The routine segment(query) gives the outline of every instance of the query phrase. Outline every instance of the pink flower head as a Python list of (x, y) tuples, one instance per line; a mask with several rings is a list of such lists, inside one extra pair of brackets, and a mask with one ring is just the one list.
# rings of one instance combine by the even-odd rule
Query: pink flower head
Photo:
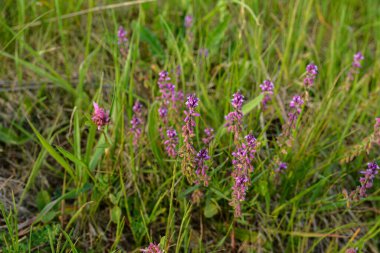
[(293, 97), (289, 105), (291, 109), (291, 112), (288, 113), (289, 120), (289, 124), (291, 128), (293, 128), (295, 127), (295, 123), (297, 120), (302, 110), (302, 105), (304, 104), (304, 100), (298, 95), (297, 95)]
[(142, 133), (143, 123), (144, 125), (144, 120), (142, 116), (142, 104), (138, 101), (136, 101), (132, 109), (134, 113), (130, 122), (131, 126), (131, 128), (130, 130), (133, 134), (133, 144), (136, 146), (138, 143)]
[(206, 149), (203, 149), (199, 151), (195, 159), (197, 169), (196, 170), (197, 179), (196, 182), (198, 184), (202, 182), (203, 182), (204, 186), (208, 187), (209, 177), (206, 173), (207, 169), (208, 171), (208, 167), (205, 163), (205, 161), (209, 160), (210, 158)]
[(380, 127), (380, 118), (377, 118), (375, 119), (376, 121), (375, 127)]
[(290, 105), (290, 108), (300, 108), (303, 104), (304, 102), (302, 98), (300, 97), (302, 96), (296, 95), (292, 98), (292, 99), (289, 105)]
[(230, 205), (234, 207), (234, 213), (235, 217), (241, 217), (241, 202), (245, 200), (246, 192), (250, 183), (250, 175), (253, 171), (252, 161), (256, 152), (257, 142), (256, 138), (252, 134), (248, 134), (245, 138), (245, 142), (240, 144), (236, 151), (232, 153), (234, 158), (232, 162), (234, 169), (232, 173), (232, 176), (234, 180), (234, 184), (232, 188), (232, 199)]
[(273, 93), (274, 88), (274, 84), (269, 80), (265, 80), (260, 86), (261, 90), (262, 90), (262, 94), (264, 94), (264, 98), (262, 102), (263, 106), (264, 111), (266, 108), (267, 103), (271, 100), (271, 96)]
[(126, 32), (122, 26), (120, 26), (118, 30), (118, 35), (117, 33), (118, 39), (118, 43), (120, 51), (120, 53), (124, 56), (126, 56), (128, 52), (128, 39), (126, 33)]
[(308, 87), (309, 87), (313, 85), (315, 80), (318, 73), (318, 68), (317, 66), (313, 64), (308, 64), (306, 68), (306, 76), (304, 80), (304, 84)]
[(359, 180), (361, 185), (359, 188), (359, 193), (361, 197), (365, 197), (367, 189), (368, 189), (372, 188), (373, 184), (373, 181), (375, 177), (375, 175), (377, 175), (380, 168), (375, 162), (371, 162), (366, 166), (368, 166), (366, 170), (361, 171), (359, 172), (363, 175)]
[(355, 68), (359, 68), (363, 67), (361, 65), (361, 61), (364, 60), (364, 57), (361, 52), (359, 52), (355, 54), (353, 58), (353, 61), (352, 66)]
[(276, 173), (285, 173), (285, 172), (287, 168), (287, 163), (283, 162), (280, 162), (278, 165), (278, 166), (275, 170)]
[(242, 109), (242, 105), (244, 101), (244, 97), (240, 92), (236, 92), (238, 93), (233, 94), (232, 105), (235, 109), (241, 110)]
[(164, 141), (165, 149), (168, 155), (173, 158), (177, 156), (177, 152), (178, 138), (176, 130), (172, 128), (171, 128), (167, 130), (167, 139)]
[(193, 16), (189, 15), (186, 15), (185, 18), (184, 23), (186, 28), (190, 28), (192, 26), (193, 20)]
[(364, 59), (364, 57), (360, 51), (353, 56), (353, 60), (352, 65), (349, 71), (348, 76), (349, 80), (352, 81), (354, 80), (354, 75), (358, 74), (359, 73), (359, 69), (362, 67), (361, 63)]
[(214, 138), (214, 129), (212, 128), (206, 128), (204, 131), (204, 132), (206, 135), (206, 137), (202, 138), (202, 140), (205, 145), (209, 145)]
[(110, 122), (109, 114), (108, 110), (107, 113), (103, 108), (99, 107), (97, 103), (95, 102), (93, 102), (94, 110), (92, 117), (92, 121), (98, 126), (98, 130), (102, 129), (100, 128), (106, 125)]
[(118, 44), (121, 45), (124, 43), (128, 42), (128, 40), (126, 36), (126, 32), (122, 26), (120, 26), (118, 30)]
[(158, 245), (154, 243), (150, 243), (150, 244), (147, 248), (139, 250), (142, 252), (149, 253), (162, 253), (164, 252), (160, 249), (159, 245)]

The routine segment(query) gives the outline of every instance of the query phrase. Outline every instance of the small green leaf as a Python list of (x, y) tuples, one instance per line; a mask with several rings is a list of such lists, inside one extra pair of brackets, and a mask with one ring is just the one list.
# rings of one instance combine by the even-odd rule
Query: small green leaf
[(115, 206), (111, 209), (110, 214), (112, 223), (113, 221), (115, 224), (119, 223), (121, 215), (121, 211), (120, 207), (116, 206)]
[(206, 218), (210, 218), (217, 214), (218, 212), (218, 207), (214, 202), (210, 201), (209, 200), (206, 204), (204, 211), (204, 215)]
[(260, 95), (253, 99), (243, 105), (242, 111), (244, 115), (248, 114), (250, 112), (260, 104), (264, 96), (265, 95), (261, 94)]
[(47, 204), (51, 202), (51, 198), (48, 192), (44, 190), (38, 192), (36, 199), (36, 203), (38, 210), (40, 210), (41, 211)]
[(49, 143), (38, 131), (30, 121), (28, 119), (28, 122), (38, 139), (43, 148), (45, 148), (50, 155), (60, 164), (73, 179), (75, 179), (74, 171), (73, 170), (63, 157), (59, 155), (59, 154)]

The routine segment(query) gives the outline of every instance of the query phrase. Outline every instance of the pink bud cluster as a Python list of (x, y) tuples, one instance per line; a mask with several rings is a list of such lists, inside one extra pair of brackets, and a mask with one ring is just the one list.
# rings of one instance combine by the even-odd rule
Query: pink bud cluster
[(177, 156), (177, 152), (178, 138), (176, 130), (170, 125), (170, 117), (179, 112), (180, 103), (182, 103), (183, 99), (183, 93), (180, 91), (177, 92), (175, 89), (175, 85), (171, 83), (169, 75), (167, 71), (161, 71), (159, 74), (158, 84), (160, 93), (161, 94), (159, 98), (160, 106), (158, 110), (159, 115), (161, 123), (160, 124), (160, 134), (162, 139), (165, 146), (165, 149), (168, 155), (173, 158)]
[(144, 249), (139, 250), (142, 252), (149, 253), (163, 253), (163, 252), (159, 246), (160, 245), (158, 245), (154, 243), (150, 243), (148, 247)]
[(271, 101), (271, 97), (273, 94), (274, 88), (274, 84), (269, 80), (265, 80), (260, 86), (262, 93), (263, 95), (264, 93), (264, 97), (262, 101), (263, 109), (264, 110), (266, 109), (267, 103)]
[(117, 33), (118, 39), (118, 44), (121, 55), (126, 56), (128, 52), (128, 39), (126, 33), (126, 32), (122, 26), (120, 26), (118, 30), (118, 35)]
[(245, 142), (242, 143), (240, 147), (238, 147), (236, 151), (232, 153), (234, 158), (232, 162), (234, 169), (232, 173), (232, 176), (234, 180), (234, 184), (232, 188), (232, 199), (230, 205), (234, 207), (234, 213), (235, 217), (241, 217), (241, 202), (245, 201), (246, 192), (250, 183), (250, 175), (253, 171), (252, 161), (256, 152), (257, 143), (256, 138), (250, 134), (245, 137)]
[(132, 118), (130, 122), (131, 126), (130, 130), (133, 135), (133, 144), (135, 147), (139, 143), (143, 128), (144, 120), (142, 113), (142, 104), (138, 101), (136, 101), (133, 107), (133, 114)]
[(109, 111), (104, 111), (106, 110), (102, 108), (95, 102), (93, 102), (94, 111), (92, 116), (92, 120), (97, 126), (98, 130), (99, 130), (104, 126), (108, 124), (109, 124), (110, 120), (109, 115)]
[(315, 80), (318, 73), (318, 68), (317, 66), (313, 64), (308, 64), (306, 68), (306, 76), (304, 80), (304, 84), (306, 87), (310, 87), (313, 86)]
[(226, 122), (225, 126), (230, 133), (231, 131), (234, 135), (234, 140), (236, 144), (239, 140), (239, 136), (242, 130), (242, 117), (243, 119), (242, 106), (244, 101), (244, 97), (240, 92), (236, 92), (238, 93), (233, 94), (233, 98), (231, 103), (234, 110), (227, 115), (225, 117)]
[(359, 73), (359, 69), (362, 67), (361, 63), (364, 59), (364, 57), (360, 51), (353, 56), (353, 60), (352, 65), (348, 74), (348, 78), (351, 82), (352, 81), (354, 80), (354, 76)]

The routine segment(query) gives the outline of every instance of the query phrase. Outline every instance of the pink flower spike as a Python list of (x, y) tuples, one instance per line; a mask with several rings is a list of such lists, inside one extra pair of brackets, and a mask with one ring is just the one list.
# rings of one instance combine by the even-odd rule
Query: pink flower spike
[(109, 114), (108, 110), (107, 112), (102, 108), (95, 102), (93, 102), (94, 110), (92, 117), (92, 121), (97, 125), (99, 131), (102, 128), (100, 127), (107, 125), (110, 121)]

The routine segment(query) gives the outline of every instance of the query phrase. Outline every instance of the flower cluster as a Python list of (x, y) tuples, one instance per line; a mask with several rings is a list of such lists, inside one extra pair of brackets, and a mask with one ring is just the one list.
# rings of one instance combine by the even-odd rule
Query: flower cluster
[(234, 184), (232, 188), (232, 199), (230, 205), (234, 207), (234, 213), (235, 217), (241, 217), (241, 202), (245, 200), (245, 197), (247, 189), (250, 184), (250, 175), (253, 171), (253, 167), (251, 163), (253, 159), (256, 152), (257, 142), (255, 137), (251, 133), (245, 137), (245, 142), (241, 144), (242, 145), (236, 149), (238, 150), (232, 153), (234, 158), (232, 162), (234, 169), (232, 176), (234, 180)]
[(147, 248), (139, 250), (142, 252), (149, 253), (162, 253), (164, 252), (160, 249), (159, 245), (158, 245), (154, 243), (150, 243), (150, 244)]
[(202, 138), (202, 142), (206, 145), (209, 145), (212, 141), (214, 138), (214, 129), (212, 128), (206, 128), (204, 131), (204, 132), (206, 136), (207, 137)]
[(304, 80), (304, 85), (307, 87), (311, 87), (314, 83), (316, 77), (318, 73), (318, 68), (317, 66), (313, 64), (308, 64), (306, 68), (306, 76)]
[(206, 149), (201, 149), (198, 153), (195, 159), (196, 165), (196, 176), (197, 178), (195, 182), (197, 184), (199, 184), (203, 182), (203, 185), (207, 187), (208, 185), (209, 180), (209, 176), (206, 173), (207, 169), (208, 171), (208, 167), (205, 163), (206, 161), (210, 159), (208, 152)]
[(118, 38), (118, 42), (120, 53), (124, 56), (126, 56), (128, 52), (128, 39), (126, 33), (126, 32), (122, 26), (120, 26), (118, 30), (118, 35), (117, 33)]
[(359, 193), (360, 197), (365, 197), (367, 189), (368, 189), (372, 188), (373, 184), (373, 181), (380, 168), (375, 162), (369, 162), (368, 165), (367, 169), (360, 172), (363, 176), (360, 178), (360, 182), (361, 186), (359, 188)]
[(225, 126), (230, 133), (231, 131), (234, 135), (234, 139), (235, 143), (237, 143), (239, 139), (239, 135), (242, 130), (242, 117), (243, 119), (242, 106), (244, 101), (244, 97), (240, 92), (236, 92), (238, 93), (233, 94), (232, 105), (234, 109), (234, 111), (230, 112), (225, 118), (226, 122)]
[(133, 145), (138, 145), (142, 133), (143, 123), (144, 125), (144, 120), (142, 116), (142, 104), (138, 101), (136, 101), (133, 107), (133, 114), (132, 118), (130, 122), (131, 126), (131, 128), (130, 130), (133, 135)]
[(164, 141), (165, 149), (168, 155), (173, 158), (177, 156), (177, 153), (178, 137), (176, 130), (172, 128), (169, 128), (167, 131), (167, 139)]
[(193, 172), (194, 164), (194, 158), (196, 151), (193, 145), (192, 139), (194, 136), (194, 130), (196, 125), (195, 118), (200, 115), (195, 110), (198, 105), (198, 98), (192, 94), (187, 97), (186, 107), (188, 108), (184, 112), (185, 116), (184, 123), (185, 123), (182, 128), (182, 135), (184, 139), (184, 144), (182, 148), (181, 156), (183, 157), (182, 163), (182, 167), (183, 171), (187, 178), (189, 182), (193, 183), (194, 170)]
[[(159, 99), (160, 105), (158, 111), (161, 122), (160, 127), (160, 134), (162, 139), (164, 143), (170, 143), (170, 146), (166, 146), (166, 150), (169, 156), (172, 157), (177, 154), (176, 150), (176, 146), (178, 142), (176, 131), (169, 126), (169, 115), (175, 113), (173, 112), (178, 112), (179, 105), (183, 100), (183, 93), (179, 91), (176, 92), (174, 84), (170, 83), (170, 79), (169, 75), (167, 71), (161, 71), (159, 74), (158, 84), (160, 93), (161, 95)], [(173, 136), (175, 132), (175, 137)]]
[(278, 166), (276, 167), (274, 171), (278, 174), (279, 173), (285, 173), (285, 172), (287, 168), (287, 163), (283, 162), (279, 162)]
[(345, 253), (357, 253), (357, 251), (358, 253), (357, 248), (350, 248), (346, 250)]
[(92, 121), (97, 125), (98, 129), (99, 130), (110, 122), (109, 113), (109, 112), (104, 110), (103, 108), (99, 107), (97, 103), (95, 102), (93, 102), (94, 110), (92, 117)]
[(193, 20), (193, 16), (189, 15), (186, 15), (184, 20), (184, 24), (186, 28), (190, 28), (192, 26)]
[(289, 105), (291, 112), (288, 113), (289, 123), (290, 127), (293, 128), (295, 127), (295, 124), (302, 110), (302, 105), (304, 104), (304, 100), (299, 95), (295, 95), (292, 99)]
[(361, 63), (364, 59), (364, 57), (360, 51), (353, 56), (353, 60), (352, 65), (348, 74), (348, 77), (350, 81), (353, 81), (354, 79), (354, 75), (358, 73), (360, 68), (362, 67)]
[(193, 16), (189, 15), (186, 15), (184, 19), (184, 25), (186, 29), (186, 31), (187, 39), (191, 42), (193, 39), (193, 34), (191, 30), (191, 28), (193, 24)]
[(263, 108), (265, 111), (267, 103), (271, 100), (271, 96), (273, 95), (274, 85), (270, 80), (265, 80), (260, 86), (262, 93), (263, 95), (264, 93), (264, 97), (262, 101)]

